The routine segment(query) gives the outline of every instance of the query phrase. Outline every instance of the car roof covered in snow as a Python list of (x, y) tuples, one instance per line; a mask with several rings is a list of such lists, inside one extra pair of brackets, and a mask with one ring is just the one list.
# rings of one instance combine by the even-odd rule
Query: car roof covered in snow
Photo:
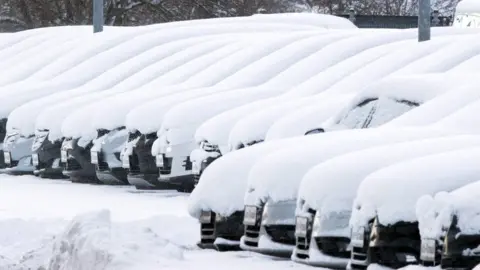
[(416, 140), (379, 146), (353, 152), (333, 158), (311, 168), (302, 179), (298, 195), (300, 200), (304, 201), (303, 211), (309, 208), (319, 210), (323, 208), (325, 212), (332, 205), (326, 205), (325, 200), (330, 199), (329, 204), (339, 200), (347, 200), (348, 204), (348, 210), (351, 210), (351, 206), (356, 195), (357, 189), (366, 176), (375, 171), (392, 164), (418, 157), (454, 150), (480, 146), (480, 137), (472, 135), (460, 135), (458, 136), (451, 136)]
[(344, 105), (349, 102), (353, 95), (343, 95), (333, 96), (334, 95), (328, 97), (328, 102), (322, 102), (322, 106), (314, 105), (310, 105), (277, 119), (268, 130), (265, 137), (265, 141), (269, 141), (298, 136), (304, 136), (306, 132), (319, 126), (333, 115), (343, 108)]
[[(211, 210), (222, 215), (227, 216), (235, 211), (242, 210), (244, 205), (244, 197), (247, 190), (248, 176), (252, 167), (261, 158), (268, 154), (281, 148), (291, 148), (293, 153), (298, 146), (319, 144), (324, 145), (335, 143), (341, 144), (339, 138), (349, 141), (360, 136), (383, 138), (386, 133), (392, 134), (392, 143), (395, 136), (400, 139), (411, 138), (409, 139), (420, 138), (427, 134), (441, 136), (441, 134), (455, 134), (455, 131), (441, 130), (429, 130), (425, 131), (416, 129), (402, 128), (401, 131), (397, 130), (393, 131), (376, 129), (350, 130), (317, 134), (301, 137), (291, 138), (262, 143), (236, 151), (228, 153), (208, 166), (202, 174), (199, 183), (191, 195), (189, 201), (189, 211), (192, 216), (198, 216), (202, 210)], [(315, 154), (321, 153), (321, 150), (316, 150)], [(289, 164), (290, 168), (294, 169), (296, 167)], [(230, 176), (225, 179), (225, 175)], [(303, 156), (302, 152), (299, 156)], [(403, 134), (403, 137), (398, 134)]]
[(389, 225), (400, 221), (411, 222), (416, 221), (415, 206), (418, 199), (425, 194), (434, 194), (441, 191), (451, 191), (462, 186), (479, 180), (480, 168), (476, 162), (480, 157), (480, 147), (450, 151), (421, 157), (391, 165), (376, 171), (366, 177), (364, 181), (359, 186), (353, 207), (351, 224), (363, 226), (372, 218), (377, 216), (380, 224)]
[[(408, 75), (396, 76), (390, 76), (372, 83), (362, 91), (340, 112), (332, 118), (331, 124), (338, 124), (350, 114), (354, 113), (356, 109), (370, 100), (381, 99), (387, 99), (394, 100), (398, 102), (404, 102), (421, 104), (437, 96), (450, 90), (457, 85), (456, 78), (458, 78), (457, 74), (439, 73), (433, 73), (431, 74)], [(398, 115), (386, 115), (391, 117), (395, 117)], [(462, 76), (459, 80), (460, 82), (463, 78)]]
[[(268, 199), (275, 202), (296, 199), (300, 185), (305, 174), (312, 168), (317, 165), (330, 159), (350, 152), (393, 143), (419, 139), (438, 137), (452, 134), (447, 131), (440, 131), (407, 129), (399, 131), (395, 130), (389, 130), (386, 134), (383, 129), (369, 130), (367, 132), (358, 134), (351, 136), (340, 137), (332, 141), (328, 140), (320, 140), (308, 143), (299, 144), (295, 146), (287, 147), (265, 156), (256, 162), (250, 171), (248, 178), (248, 190), (254, 190), (254, 192), (248, 193), (245, 198), (246, 203), (253, 203), (257, 204), (260, 201), (264, 202)], [(312, 186), (305, 186), (308, 188)]]
[(433, 124), (429, 125), (430, 127), (437, 128), (455, 129), (473, 133), (477, 133), (480, 132), (480, 125), (476, 123), (478, 123), (478, 115), (480, 111), (480, 99), (473, 102), (456, 111), (445, 117)]
[(457, 85), (451, 86), (452, 90), (442, 94), (426, 102), (417, 108), (414, 109), (383, 125), (381, 127), (411, 126), (419, 126), (431, 124), (436, 122), (467, 105), (474, 102), (480, 98), (480, 91), (478, 91), (478, 74), (463, 74), (457, 74), (465, 79), (461, 80), (457, 80)]
[[(186, 38), (203, 35), (230, 32), (248, 32), (248, 29), (253, 28), (257, 31), (263, 30), (268, 31), (281, 31), (282, 27), (270, 25), (256, 24), (246, 25), (231, 24), (229, 25), (217, 25), (216, 27), (210, 26), (206, 28), (190, 27), (186, 27), (179, 31), (176, 29), (167, 29), (163, 31), (141, 34), (99, 54), (87, 60), (63, 73), (59, 76), (73, 76), (78, 79), (80, 73), (83, 79), (87, 81), (104, 72), (103, 76), (99, 76), (85, 85), (86, 88), (92, 87), (97, 88), (101, 87), (105, 88), (113, 86), (117, 82), (122, 80), (122, 77), (117, 74), (114, 76), (106, 76), (107, 72), (112, 72), (112, 70), (119, 69), (118, 67), (112, 69), (111, 67), (123, 62), (129, 60), (135, 62), (135, 56), (140, 53), (153, 47), (177, 39)], [(20, 112), (18, 117), (22, 118), (22, 127), (16, 127), (15, 121), (9, 121), (9, 125), (17, 128), (28, 134), (33, 131), (33, 125), (34, 117), (27, 116), (38, 114), (38, 110), (47, 104), (58, 101), (73, 95), (73, 92), (48, 97), (33, 102), (24, 112)], [(129, 70), (124, 68), (124, 72), (131, 73), (135, 70), (131, 66)], [(14, 110), (11, 115), (14, 119), (17, 115)], [(37, 110), (31, 109), (36, 106)], [(294, 29), (296, 26), (289, 27)], [(24, 118), (32, 119), (30, 121)]]
[[(319, 43), (323, 40), (328, 40), (329, 35), (320, 34), (305, 37), (293, 42), (274, 51), (254, 62), (248, 65), (214, 86), (218, 89), (233, 89), (238, 86), (245, 87), (263, 82), (276, 74), (281, 70), (287, 68), (291, 63), (296, 61), (303, 56), (307, 55), (318, 49)], [(132, 129), (141, 130), (142, 133), (149, 133), (160, 129), (162, 122), (160, 118), (154, 121), (150, 120), (149, 122), (139, 121), (139, 119), (145, 119), (145, 116), (153, 114), (158, 115), (158, 110), (164, 111), (164, 108), (159, 107), (159, 103), (165, 104), (164, 99), (157, 99), (141, 105), (136, 109), (132, 110), (127, 118), (127, 128)], [(237, 73), (255, 73), (256, 77), (245, 77), (237, 78)], [(194, 112), (199, 115), (209, 105), (203, 104), (202, 110)], [(196, 97), (186, 92), (186, 97)], [(208, 98), (203, 98), (200, 100), (211, 100)], [(285, 60), (278, 64), (279, 59)], [(230, 84), (223, 83), (228, 80)], [(242, 96), (235, 95), (240, 99)], [(231, 79), (235, 75), (235, 80)], [(182, 101), (180, 98), (176, 101)], [(176, 120), (175, 116), (172, 120)], [(191, 118), (187, 120), (193, 121)], [(275, 66), (272, 70), (272, 65)]]
[[(287, 43), (302, 37), (308, 37), (312, 33), (285, 33), (281, 36), (277, 34), (263, 34), (250, 34), (244, 38), (242, 43), (232, 44), (224, 47), (223, 49), (217, 48), (211, 52), (200, 57), (191, 60), (187, 63), (144, 85), (146, 91), (153, 90), (143, 96), (132, 93), (128, 96), (120, 97), (116, 98), (117, 102), (112, 102), (105, 100), (97, 113), (103, 117), (96, 120), (93, 124), (95, 128), (105, 128), (110, 129), (125, 124), (125, 118), (129, 111), (138, 106), (144, 107), (142, 103), (146, 103), (169, 93), (162, 90), (154, 89), (164, 85), (169, 85), (173, 83), (180, 83), (186, 86), (185, 90), (196, 87), (209, 87), (221, 80), (236, 70), (246, 66), (253, 61), (270, 53), (270, 50), (277, 50)], [(152, 121), (152, 118), (142, 118), (142, 121)], [(199, 73), (203, 75), (204, 80), (197, 76)], [(218, 41), (225, 42), (227, 36)], [(189, 79), (196, 76), (195, 81)], [(187, 55), (192, 55), (187, 51)]]
[[(331, 93), (336, 94), (354, 92), (361, 90), (371, 83), (383, 78), (413, 62), (423, 58), (436, 51), (441, 49), (444, 46), (455, 41), (456, 36), (452, 36), (465, 34), (465, 32), (453, 32), (452, 35), (444, 35), (440, 32), (438, 37), (430, 41), (422, 43), (412, 43), (412, 45), (396, 50), (389, 54), (385, 55), (350, 74), (330, 87), (325, 93)], [(414, 68), (410, 74), (414, 74), (416, 70)], [(404, 72), (405, 73), (411, 69), (405, 69)]]
[[(119, 127), (124, 126), (125, 120), (125, 116), (130, 108), (138, 105), (136, 100), (149, 99), (157, 93), (166, 95), (175, 93), (179, 88), (137, 90), (129, 85), (123, 86), (123, 82), (120, 82), (117, 87), (112, 87), (107, 91), (114, 95), (103, 95), (103, 98), (98, 101), (97, 97), (94, 93), (90, 98), (85, 98), (83, 102), (77, 104), (76, 106), (86, 105), (87, 106), (78, 110), (83, 116), (82, 121), (79, 114), (69, 120), (75, 123), (66, 123), (62, 126), (52, 124), (46, 114), (42, 122), (39, 117), (36, 124), (38, 129), (49, 129), (52, 135), (54, 128), (60, 131), (60, 128), (64, 132), (63, 136), (74, 137), (78, 137), (84, 134), (95, 134), (96, 130), (102, 128), (110, 130)], [(215, 60), (236, 51), (241, 48), (241, 44), (237, 42), (229, 43), (228, 36), (223, 39), (218, 39), (191, 47), (191, 50), (187, 49), (163, 59), (159, 59), (160, 66), (163, 66), (163, 76), (167, 76), (171, 72), (182, 69), (185, 74), (189, 72), (194, 72), (203, 66), (198, 64), (208, 65), (210, 59)], [(59, 115), (59, 111), (50, 110), (49, 114)], [(68, 113), (63, 112), (64, 118), (68, 116)], [(169, 83), (165, 83), (162, 87), (166, 87)], [(200, 56), (196, 51), (200, 50)], [(93, 104), (87, 104), (87, 102), (93, 102)], [(64, 106), (62, 110), (68, 109)]]
[(309, 13), (289, 13), (267, 14), (255, 14), (249, 17), (258, 21), (262, 21), (274, 16), (277, 20), (281, 19), (286, 22), (295, 22), (309, 24), (326, 28), (340, 29), (345, 28), (347, 29), (356, 27), (350, 20), (337, 16), (327, 14)]
[(438, 239), (444, 234), (444, 230), (450, 227), (454, 214), (457, 218), (457, 226), (460, 230), (462, 234), (478, 234), (480, 231), (480, 210), (478, 206), (479, 202), (480, 188), (480, 180), (461, 187), (450, 192), (441, 191), (435, 194), (424, 195), (416, 202), (416, 214), (419, 224), (419, 230), (422, 238)]

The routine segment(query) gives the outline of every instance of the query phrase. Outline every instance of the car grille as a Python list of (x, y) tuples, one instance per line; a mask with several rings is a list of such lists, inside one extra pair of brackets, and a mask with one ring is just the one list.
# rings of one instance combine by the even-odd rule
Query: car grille
[(134, 151), (129, 157), (129, 165), (130, 163), (129, 171), (132, 173), (140, 173), (140, 168), (139, 163), (138, 156)]
[(159, 168), (159, 171), (160, 175), (167, 175), (171, 174), (173, 158), (168, 158), (163, 155), (163, 167)]
[(66, 170), (69, 171), (81, 170), (82, 168), (78, 161), (72, 158), (68, 158), (66, 164)]
[(344, 258), (348, 259), (350, 256), (350, 252), (348, 251), (347, 250), (350, 240), (349, 238), (327, 237), (317, 237), (319, 238), (315, 238), (315, 241), (319, 250), (324, 254), (336, 257)]
[(265, 226), (265, 229), (268, 235), (271, 237), (272, 241), (283, 244), (290, 245), (295, 245), (295, 226), (293, 225), (272, 225), (270, 226)]

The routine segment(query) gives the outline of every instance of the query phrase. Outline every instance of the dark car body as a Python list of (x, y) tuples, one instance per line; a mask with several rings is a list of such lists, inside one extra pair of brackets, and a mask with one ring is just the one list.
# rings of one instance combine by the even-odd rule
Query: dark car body
[(61, 163), (64, 169), (63, 171), (64, 175), (68, 176), (72, 182), (81, 183), (92, 183), (96, 184), (100, 183), (96, 175), (95, 165), (91, 164), (90, 157), (90, 151), (93, 144), (91, 140), (85, 140), (81, 138), (65, 138), (62, 144), (61, 155)]
[(62, 179), (67, 178), (63, 173), (63, 168), (61, 165), (61, 149), (63, 138), (53, 142), (48, 139), (49, 130), (37, 130), (35, 136), (32, 147), (32, 163), (35, 168), (34, 174), (43, 178)]

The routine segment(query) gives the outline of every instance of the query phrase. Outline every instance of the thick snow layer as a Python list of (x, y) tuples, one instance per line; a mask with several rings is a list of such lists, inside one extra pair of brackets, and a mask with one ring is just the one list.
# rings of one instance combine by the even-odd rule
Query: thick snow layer
[[(315, 209), (317, 213), (328, 217), (333, 213), (343, 212), (348, 214), (348, 219), (350, 219), (351, 208), (356, 195), (357, 189), (366, 176), (375, 171), (384, 167), (403, 161), (418, 157), (454, 150), (480, 146), (480, 140), (475, 136), (465, 135), (440, 138), (416, 140), (409, 142), (396, 143), (374, 147), (363, 150), (353, 152), (333, 158), (311, 168), (302, 179), (298, 195), (302, 208), (296, 209), (300, 213), (305, 212), (309, 209)], [(350, 231), (347, 225), (340, 236), (349, 237)], [(339, 237), (338, 232), (334, 234)], [(333, 233), (325, 231), (323, 233)]]
[[(54, 181), (29, 177), (13, 177), (2, 175), (0, 179), (0, 202), (2, 206), (0, 226), (0, 269), (12, 269), (113, 270), (152, 270), (161, 268), (172, 269), (224, 269), (228, 267), (237, 270), (246, 269), (263, 270), (271, 267), (282, 270), (290, 269), (294, 267), (307, 269), (309, 266), (294, 266), (293, 262), (281, 260), (272, 260), (267, 257), (247, 252), (223, 253), (199, 249), (194, 245), (199, 238), (199, 223), (187, 215), (186, 208), (186, 196), (175, 192), (139, 193), (129, 187), (121, 188), (102, 186), (79, 185), (61, 181)], [(33, 199), (35, 204), (28, 203)]]
[(357, 106), (364, 103), (367, 101), (379, 100), (377, 102), (375, 114), (370, 123), (371, 127), (386, 123), (413, 108), (404, 102), (421, 104), (452, 89), (462, 83), (463, 77), (457, 74), (441, 73), (433, 73), (430, 74), (391, 76), (373, 83), (367, 87), (360, 93), (339, 113), (332, 118), (331, 124), (340, 124), (352, 128), (363, 124), (365, 118), (370, 111), (370, 106)]
[(416, 215), (419, 222), (419, 227), (420, 233), (423, 238), (433, 238), (437, 239), (443, 235), (444, 231), (450, 227), (454, 214), (457, 218), (457, 225), (463, 234), (476, 234), (480, 233), (480, 212), (478, 208), (478, 197), (480, 193), (480, 181), (473, 182), (448, 193), (446, 192), (440, 192), (434, 195), (424, 195), (416, 202)]
[(480, 132), (480, 125), (476, 124), (478, 123), (476, 115), (480, 112), (480, 101), (478, 100), (469, 104), (445, 117), (433, 124), (429, 125), (430, 127), (435, 128), (455, 129), (469, 132), (470, 133), (475, 133), (475, 134)]
[(350, 74), (330, 87), (325, 93), (343, 94), (360, 91), (371, 83), (383, 78), (395, 71), (414, 61), (438, 50), (447, 44), (453, 41), (451, 37), (439, 37), (437, 38), (425, 43), (411, 43), (411, 45), (406, 45), (405, 47), (383, 56), (376, 60), (366, 65), (362, 68)]
[(325, 121), (341, 110), (345, 104), (349, 102), (353, 95), (339, 95), (339, 96), (328, 97), (328, 101), (322, 102), (321, 106), (317, 105), (310, 105), (275, 120), (275, 121), (266, 132), (265, 139), (267, 141), (299, 136), (304, 136), (306, 132), (320, 126)]
[(480, 4), (478, 1), (474, 0), (461, 0), (457, 5), (455, 10), (456, 14), (460, 14), (479, 13), (480, 11)]
[[(236, 87), (242, 87), (253, 86), (264, 82), (303, 57), (314, 52), (322, 44), (332, 40), (329, 36), (333, 36), (339, 38), (344, 35), (315, 35), (301, 39), (281, 48), (254, 62), (214, 86), (217, 89), (223, 89), (227, 90)], [(148, 123), (144, 119), (149, 115), (158, 115), (158, 110), (164, 111), (166, 109), (158, 103), (167, 104), (164, 99), (159, 99), (142, 105), (138, 110), (132, 110), (127, 119), (127, 127), (130, 129), (142, 130), (142, 133), (149, 132), (160, 129), (162, 122), (162, 118), (156, 118), (157, 122), (150, 119)], [(206, 97), (195, 100), (195, 104), (200, 104), (203, 110), (193, 110), (190, 108), (186, 111), (179, 109), (175, 110), (180, 114), (177, 118), (174, 111), (169, 123), (178, 123), (178, 117), (185, 116), (186, 112), (189, 115), (193, 113), (192, 117), (185, 117), (191, 122), (198, 118), (203, 119), (211, 114), (210, 110), (204, 110), (212, 101), (215, 105), (209, 109), (225, 110), (225, 106), (229, 107), (229, 104), (225, 102), (220, 102), (219, 97), (213, 96), (212, 98)], [(226, 93), (224, 97), (227, 101), (233, 96), (237, 103), (242, 100), (251, 101), (253, 96), (260, 98), (265, 95), (265, 91), (259, 91), (253, 92), (246, 89), (242, 89), (243, 93), (240, 100), (237, 94)], [(200, 96), (186, 93), (184, 100), (177, 98), (176, 102), (184, 101)], [(244, 73), (255, 73), (255, 76), (238, 77), (238, 74), (249, 75)], [(189, 102), (185, 106), (189, 107)]]
[[(411, 140), (444, 136), (450, 134), (434, 131), (419, 131), (413, 130), (397, 131), (391, 130), (387, 133), (384, 133), (380, 129), (351, 136), (348, 132), (334, 140), (322, 140), (320, 139), (316, 142), (301, 144), (293, 147), (285, 148), (276, 152), (266, 155), (255, 164), (250, 171), (248, 178), (248, 190), (254, 190), (254, 192), (247, 193), (245, 197), (245, 204), (264, 202), (268, 198), (273, 201), (279, 201), (296, 199), (302, 181), (300, 194), (308, 193), (305, 197), (299, 199), (315, 199), (322, 200), (322, 190), (316, 188), (315, 185), (310, 183), (311, 179), (307, 180), (305, 184), (303, 183), (305, 174), (314, 166), (340, 155), (350, 152), (383, 145)], [(319, 193), (318, 197), (312, 196), (309, 192)], [(313, 181), (320, 179), (317, 173)], [(312, 207), (317, 205), (311, 204), (305, 207)], [(334, 186), (331, 182), (332, 186), (330, 189), (334, 190)], [(358, 162), (362, 160), (370, 160), (361, 158)]]
[[(382, 127), (411, 126), (421, 126), (434, 123), (451, 114), (469, 104), (474, 102), (480, 98), (480, 95), (476, 81), (478, 80), (476, 74), (470, 74), (472, 77), (466, 77), (462, 80), (458, 80), (458, 85), (452, 86), (452, 90), (442, 94), (426, 102), (417, 108), (414, 109), (383, 125)], [(467, 75), (465, 74), (458, 74), (459, 77)]]
[[(251, 169), (257, 161), (273, 151), (277, 151), (280, 147), (285, 148), (290, 148), (292, 152), (296, 152), (299, 147), (309, 145), (312, 148), (307, 148), (305, 152), (315, 147), (315, 142), (323, 146), (339, 142), (337, 138), (342, 137), (346, 140), (350, 140), (355, 139), (359, 136), (364, 136), (370, 139), (377, 138), (377, 140), (385, 137), (389, 137), (384, 134), (392, 134), (391, 142), (413, 139), (446, 135), (455, 133), (455, 131), (429, 130), (421, 130), (404, 128), (400, 130), (393, 131), (376, 129), (354, 130), (341, 131), (280, 140), (259, 144), (226, 154), (206, 168), (201, 177), (199, 183), (191, 194), (189, 204), (189, 211), (192, 216), (198, 217), (201, 210), (211, 210), (226, 216), (238, 210), (242, 210), (244, 205), (244, 197), (247, 190), (248, 177)], [(301, 157), (306, 154), (302, 152), (291, 159), (288, 168), (296, 169), (290, 164), (296, 164), (297, 157)], [(320, 149), (310, 150), (315, 154), (308, 154), (315, 157), (321, 152), (321, 146)], [(295, 198), (296, 194), (294, 191), (290, 198)], [(401, 132), (403, 136), (398, 135)]]
[(476, 147), (465, 150), (458, 150), (420, 157), (392, 165), (379, 170), (366, 177), (359, 187), (352, 209), (351, 224), (363, 226), (372, 218), (377, 216), (380, 223), (386, 225), (393, 224), (399, 221), (413, 222), (417, 220), (415, 213), (415, 204), (420, 197), (428, 194), (432, 195), (441, 191), (451, 191), (464, 185), (478, 181), (479, 169), (478, 165), (475, 161), (480, 157), (480, 148)]
[(475, 35), (466, 35), (460, 37), (453, 42), (426, 56), (409, 64), (401, 69), (393, 73), (394, 75), (411, 74), (430, 72), (444, 72), (463, 64), (464, 62), (468, 62), (480, 53), (480, 50), (478, 49), (476, 44), (480, 44), (480, 39)]
[[(266, 109), (262, 109), (248, 114), (237, 122), (230, 132), (229, 139), (230, 148), (241, 145), (248, 145), (252, 142), (265, 140), (266, 133), (276, 120), (290, 113), (298, 111), (306, 106), (315, 104), (316, 107), (323, 111), (326, 105), (328, 107), (340, 100), (340, 97), (335, 96), (331, 97), (327, 97), (320, 94), (310, 97), (299, 98), (288, 102), (282, 102), (279, 104), (278, 100), (272, 98), (271, 103), (265, 105)], [(348, 102), (348, 99), (343, 99), (343, 102)], [(339, 101), (337, 105), (341, 105)]]
[(254, 20), (259, 21), (263, 21), (271, 17), (275, 16), (275, 19), (293, 23), (311, 24), (315, 26), (330, 29), (344, 29), (357, 28), (350, 20), (336, 16), (326, 14), (310, 13), (280, 13), (278, 14), (255, 14), (248, 18), (256, 19)]

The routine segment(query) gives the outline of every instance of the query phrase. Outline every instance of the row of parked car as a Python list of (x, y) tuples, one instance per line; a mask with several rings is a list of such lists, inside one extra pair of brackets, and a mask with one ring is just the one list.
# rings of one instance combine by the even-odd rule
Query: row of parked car
[(129, 28), (107, 27), (103, 33), (91, 34), (91, 27), (77, 26), (47, 28), (0, 35), (1, 77), (0, 135), (3, 139), (3, 174), (33, 174), (43, 178), (68, 179), (73, 182), (115, 185), (132, 185), (139, 189), (167, 189), (190, 192), (189, 213), (200, 221), (200, 247), (221, 250), (248, 250), (292, 259), (297, 262), (324, 267), (363, 269), (374, 263), (398, 269), (409, 264), (440, 265), (444, 268), (470, 269), (480, 263), (479, 178), (480, 141), (476, 116), (480, 110), (479, 72), (480, 64), (480, 29), (465, 24), (476, 7), (476, 1), (464, 0), (459, 4), (455, 27), (432, 28), (432, 41), (417, 43), (417, 29), (358, 29), (348, 20), (335, 16), (315, 14), (278, 14), (190, 21)]

